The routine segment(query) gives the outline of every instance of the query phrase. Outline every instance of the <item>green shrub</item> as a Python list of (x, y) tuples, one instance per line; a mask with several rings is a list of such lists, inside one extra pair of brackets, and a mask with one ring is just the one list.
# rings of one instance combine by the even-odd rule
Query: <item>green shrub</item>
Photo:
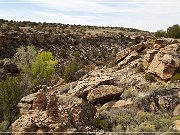
[(180, 73), (176, 73), (170, 80), (172, 82), (174, 82), (180, 80)]
[(63, 78), (64, 78), (66, 82), (70, 82), (75, 80), (75, 79), (74, 75), (76, 71), (78, 71), (79, 68), (78, 67), (75, 61), (71, 61), (73, 62), (68, 63), (65, 67), (63, 74)]
[(147, 112), (139, 111), (138, 111), (135, 117), (135, 119), (139, 125), (140, 124), (143, 123), (143, 122), (151, 120), (153, 116), (153, 114)]
[(166, 32), (162, 30), (158, 30), (155, 34), (156, 37), (161, 37), (176, 38), (180, 38), (180, 27), (177, 23), (176, 25), (174, 25), (170, 27), (168, 27), (167, 32)]
[(61, 49), (59, 54), (61, 58), (67, 58), (66, 50), (65, 49)]
[[(148, 112), (138, 111), (135, 117), (136, 122), (137, 120), (138, 125), (142, 125), (140, 127), (143, 125), (141, 124), (145, 122), (151, 123), (149, 124), (155, 126), (156, 132), (158, 131), (159, 132), (166, 132), (170, 131), (170, 126), (172, 125), (173, 121), (178, 119), (178, 117), (174, 117), (169, 114), (165, 113), (157, 114), (150, 113)], [(143, 126), (144, 128), (144, 123)]]
[(145, 71), (143, 67), (143, 64), (142, 63), (138, 65), (135, 70), (136, 70), (136, 73), (140, 73)]
[(9, 121), (4, 121), (0, 123), (0, 132), (6, 132), (10, 124)]
[(92, 123), (93, 126), (100, 129), (107, 129), (108, 127), (108, 123), (104, 120), (100, 120), (99, 118), (95, 118)]
[(169, 115), (162, 114), (164, 115), (155, 115), (153, 119), (153, 122), (155, 126), (158, 131), (163, 132), (168, 131), (169, 127), (172, 125), (173, 121)]
[(128, 88), (127, 90), (126, 88), (121, 96), (123, 99), (132, 98), (132, 97), (136, 97), (137, 94), (136, 93), (134, 89), (132, 88)]
[(19, 102), (22, 96), (22, 89), (20, 85), (21, 80), (20, 79), (19, 77), (7, 77), (5, 81), (0, 82), (0, 108), (3, 112), (4, 121), (5, 120), (9, 120), (7, 121), (13, 122), (15, 116), (19, 113), (19, 109), (18, 109), (17, 105)]
[(37, 52), (34, 46), (20, 46), (22, 47), (18, 48), (16, 54), (14, 56), (14, 61), (18, 67), (21, 71), (22, 85), (23, 90), (23, 94), (24, 96), (30, 93), (30, 88), (32, 87), (31, 76), (31, 64), (34, 58), (37, 53)]
[(157, 30), (159, 31), (155, 32), (154, 36), (155, 34), (155, 37), (165, 37), (166, 33), (166, 31), (161, 30)]
[(118, 126), (122, 125), (121, 126), (121, 131), (125, 132), (126, 131), (128, 126), (132, 124), (130, 123), (133, 123), (134, 119), (133, 121), (133, 117), (132, 114), (127, 111), (123, 111), (121, 112), (116, 116), (113, 118), (115, 119)]
[(35, 57), (33, 62), (32, 63), (32, 74), (33, 78), (37, 81), (37, 83), (41, 84), (45, 83), (51, 79), (52, 79), (53, 75), (54, 75), (56, 66), (57, 64), (57, 60), (55, 60), (51, 52), (39, 52)]
[(55, 68), (57, 64), (57, 62), (54, 58), (51, 52), (39, 52), (38, 54), (34, 46), (25, 46), (27, 47), (22, 46), (21, 47), (17, 49), (17, 52), (14, 57), (14, 60), (17, 65), (20, 70), (21, 68), (21, 75), (23, 87), (24, 95), (26, 95), (30, 93), (30, 90), (33, 86), (45, 83), (51, 79), (52, 79), (53, 76), (55, 72)]
[(176, 25), (172, 25), (174, 26), (168, 28), (167, 31), (167, 37), (174, 38), (180, 38), (180, 27), (177, 23)]
[(141, 132), (155, 132), (156, 131), (155, 124), (154, 126), (151, 122), (147, 121), (144, 121), (146, 122), (141, 123), (138, 128), (138, 131)]
[(150, 82), (156, 82), (157, 81), (154, 75), (150, 73), (146, 73), (144, 77), (145, 79), (146, 80)]

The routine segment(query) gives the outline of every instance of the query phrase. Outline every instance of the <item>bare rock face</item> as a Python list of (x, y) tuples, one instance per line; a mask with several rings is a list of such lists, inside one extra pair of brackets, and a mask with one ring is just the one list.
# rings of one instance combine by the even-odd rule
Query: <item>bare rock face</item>
[(148, 72), (155, 74), (161, 78), (165, 80), (167, 80), (171, 78), (179, 67), (180, 67), (180, 54), (179, 52), (180, 48), (180, 44), (170, 44), (172, 45), (168, 45), (165, 47), (160, 49), (158, 53), (156, 55), (156, 50), (154, 50), (148, 53), (145, 57), (143, 64), (145, 69), (148, 69)]
[(95, 104), (103, 104), (112, 100), (112, 99), (116, 99), (120, 98), (121, 94), (123, 93), (123, 89), (120, 88), (116, 86), (110, 85), (102, 85), (97, 88), (90, 91), (87, 97), (87, 99), (90, 103)]

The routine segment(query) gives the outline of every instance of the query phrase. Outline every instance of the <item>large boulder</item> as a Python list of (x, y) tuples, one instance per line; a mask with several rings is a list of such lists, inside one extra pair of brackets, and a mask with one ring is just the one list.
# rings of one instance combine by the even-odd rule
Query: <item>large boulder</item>
[(90, 103), (95, 104), (103, 104), (110, 101), (114, 99), (119, 99), (122, 93), (123, 93), (123, 89), (116, 86), (110, 85), (102, 85), (90, 91), (87, 97), (87, 99)]
[[(180, 54), (179, 52), (180, 48), (180, 44), (172, 44), (160, 49), (160, 51), (156, 54), (155, 55), (156, 51), (152, 52), (154, 53), (148, 54), (146, 55), (144, 61), (144, 66), (147, 70), (148, 68), (148, 72), (155, 74), (161, 78), (165, 80), (167, 80), (171, 78), (179, 67), (180, 67)], [(153, 57), (154, 54), (154, 59)]]
[(114, 79), (115, 78), (108, 75), (104, 75), (102, 74), (100, 75), (93, 76), (93, 75), (88, 77), (83, 80), (78, 82), (78, 83), (75, 87), (74, 89), (68, 91), (68, 93), (74, 96), (78, 96), (77, 97), (86, 99), (87, 95), (89, 91), (95, 88), (101, 84), (105, 84), (108, 83)]
[[(33, 106), (37, 106), (34, 108), (33, 107), (31, 111), (30, 109), (29, 112), (23, 115), (11, 125), (11, 130), (15, 135), (17, 131), (18, 132), (22, 134), (25, 134), (25, 132), (36, 132), (40, 130), (44, 132), (65, 132), (68, 127), (71, 127), (71, 125), (68, 118), (68, 114), (62, 109), (58, 109), (57, 101), (57, 97), (55, 95), (51, 95), (49, 98), (49, 100), (45, 109), (44, 111), (44, 105), (39, 105), (44, 103), (37, 102), (40, 101), (39, 96), (44, 94), (42, 92), (38, 93), (35, 99), (36, 102), (34, 102)], [(43, 106), (43, 110), (42, 107), (42, 106)]]

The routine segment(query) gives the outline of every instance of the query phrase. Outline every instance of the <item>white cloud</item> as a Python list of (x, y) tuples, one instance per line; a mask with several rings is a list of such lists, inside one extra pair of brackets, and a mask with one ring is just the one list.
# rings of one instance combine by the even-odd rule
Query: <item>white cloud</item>
[(20, 0), (23, 2), (33, 3), (37, 6), (39, 6), (39, 10), (32, 11), (32, 14), (28, 17), (34, 21), (40, 21), (55, 22), (75, 24), (103, 25), (117, 26), (132, 27), (146, 30), (155, 31), (158, 29), (165, 29), (169, 26), (180, 22), (180, 1), (178, 0), (121, 0)]

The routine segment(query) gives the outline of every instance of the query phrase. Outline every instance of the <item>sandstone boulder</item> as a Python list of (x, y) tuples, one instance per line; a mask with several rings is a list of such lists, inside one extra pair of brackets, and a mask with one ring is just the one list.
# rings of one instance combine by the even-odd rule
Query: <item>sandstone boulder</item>
[[(148, 66), (148, 72), (155, 74), (165, 80), (169, 79), (173, 76), (175, 72), (180, 66), (180, 54), (178, 53), (180, 48), (180, 44), (171, 44), (173, 45), (169, 45), (164, 48), (161, 48), (159, 52), (156, 54), (155, 55), (154, 54), (156, 51), (155, 52), (151, 54), (147, 54), (147, 55), (144, 60), (144, 67), (147, 69)], [(153, 60), (152, 59), (153, 55), (154, 55)], [(151, 60), (153, 61), (152, 62), (150, 62)]]
[(102, 85), (90, 91), (87, 97), (87, 99), (90, 103), (95, 104), (103, 104), (110, 101), (114, 99), (119, 99), (122, 93), (123, 93), (123, 89), (120, 88), (116, 86), (110, 85)]
[(129, 107), (133, 105), (135, 103), (130, 99), (126, 99), (128, 100), (120, 100), (115, 103), (112, 107), (115, 108), (125, 107)]

